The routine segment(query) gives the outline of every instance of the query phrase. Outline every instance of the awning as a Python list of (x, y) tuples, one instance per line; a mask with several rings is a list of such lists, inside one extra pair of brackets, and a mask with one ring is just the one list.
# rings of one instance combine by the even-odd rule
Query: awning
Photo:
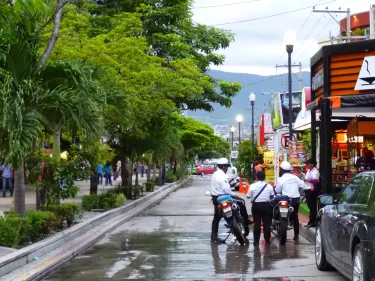
[(332, 109), (346, 108), (359, 107), (375, 107), (375, 95), (374, 93), (370, 93), (368, 94), (353, 95), (341, 96), (334, 96), (326, 98), (319, 98), (309, 104), (308, 105), (306, 109), (311, 110), (318, 107), (323, 99), (327, 99), (331, 101), (332, 107)]
[(348, 124), (347, 131), (347, 137), (350, 138), (360, 136), (374, 136), (375, 134), (375, 129), (374, 131), (375, 125), (375, 121), (364, 121), (360, 120), (356, 117)]
[[(303, 112), (301, 111), (298, 115), (296, 121), (294, 124), (293, 130), (298, 131), (303, 131), (311, 128), (311, 110), (307, 110)], [(336, 114), (338, 117), (344, 113), (342, 113), (337, 112), (340, 110), (336, 109), (334, 109), (332, 114), (333, 118)], [(320, 120), (320, 111), (316, 111), (316, 119), (318, 123)], [(331, 122), (346, 122), (346, 120), (338, 119), (331, 119)]]

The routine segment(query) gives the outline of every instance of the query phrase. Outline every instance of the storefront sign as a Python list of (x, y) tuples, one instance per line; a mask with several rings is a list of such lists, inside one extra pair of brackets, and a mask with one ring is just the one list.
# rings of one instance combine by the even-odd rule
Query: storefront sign
[(375, 56), (368, 56), (363, 59), (362, 67), (361, 68), (357, 81), (355, 88), (355, 90), (366, 90), (375, 89)]
[(313, 77), (312, 78), (312, 90), (315, 91), (318, 89), (323, 87), (324, 85), (324, 77), (322, 72), (320, 73), (319, 73)]

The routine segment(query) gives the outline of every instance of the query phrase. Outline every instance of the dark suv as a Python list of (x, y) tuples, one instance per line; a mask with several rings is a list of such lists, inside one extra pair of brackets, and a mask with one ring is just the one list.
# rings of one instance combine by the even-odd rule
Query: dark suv
[(354, 281), (360, 280), (364, 281), (375, 280), (375, 190), (374, 186), (375, 174), (375, 170), (358, 174), (339, 195), (336, 200), (332, 195), (324, 195), (319, 197), (319, 203), (324, 207), (319, 210), (316, 232), (316, 243), (315, 250), (316, 264), (319, 270), (328, 270), (331, 266), (335, 268), (348, 278)]

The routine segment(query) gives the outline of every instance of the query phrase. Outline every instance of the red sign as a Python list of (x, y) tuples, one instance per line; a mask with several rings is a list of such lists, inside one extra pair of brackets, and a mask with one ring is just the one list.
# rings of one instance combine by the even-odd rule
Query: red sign
[[(288, 149), (289, 145), (290, 137), (289, 138), (289, 133), (284, 133), (281, 138), (281, 145), (284, 149)], [(297, 139), (295, 135), (294, 134), (292, 135), (293, 141), (297, 141)]]

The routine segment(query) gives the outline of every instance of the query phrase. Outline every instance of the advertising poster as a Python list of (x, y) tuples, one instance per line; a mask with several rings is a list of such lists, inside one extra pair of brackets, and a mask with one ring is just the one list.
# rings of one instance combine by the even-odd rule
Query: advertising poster
[[(296, 93), (292, 93), (292, 121), (293, 119), (292, 123), (295, 123), (296, 119), (302, 108), (302, 92), (294, 92)], [(281, 109), (282, 121), (283, 125), (288, 125), (289, 123), (289, 95), (285, 93), (281, 93), (280, 95), (281, 103)]]
[(278, 94), (276, 95), (274, 95), (270, 103), (271, 115), (272, 127), (274, 130), (281, 127), (282, 125), (281, 107), (280, 102), (280, 95)]

